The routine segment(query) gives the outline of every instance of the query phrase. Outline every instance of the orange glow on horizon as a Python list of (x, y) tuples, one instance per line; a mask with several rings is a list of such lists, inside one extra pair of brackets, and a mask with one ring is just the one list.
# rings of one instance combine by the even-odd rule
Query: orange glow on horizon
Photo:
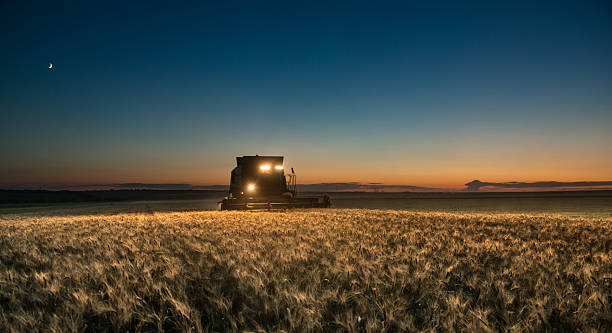
[[(439, 156), (432, 157), (427, 160), (415, 158), (397, 159), (388, 160), (383, 158), (361, 160), (331, 155), (312, 158), (303, 155), (285, 157), (286, 171), (295, 168), (298, 184), (341, 183), (355, 182), (362, 184), (400, 185), (457, 190), (465, 189), (465, 184), (476, 179), (485, 182), (525, 182), (548, 181), (568, 182), (577, 181), (612, 181), (612, 157), (599, 155), (570, 158), (558, 156), (533, 157), (528, 159), (511, 156), (507, 158), (490, 159), (476, 158), (469, 154), (465, 156), (452, 156), (445, 159)], [(228, 185), (231, 171), (235, 164), (235, 159), (231, 157), (221, 158), (209, 161), (166, 159), (160, 157), (148, 160), (114, 161), (104, 165), (100, 163), (70, 162), (50, 166), (40, 167), (36, 164), (5, 167), (0, 175), (0, 186), (67, 186), (130, 183), (164, 184), (189, 184), (195, 186)]]

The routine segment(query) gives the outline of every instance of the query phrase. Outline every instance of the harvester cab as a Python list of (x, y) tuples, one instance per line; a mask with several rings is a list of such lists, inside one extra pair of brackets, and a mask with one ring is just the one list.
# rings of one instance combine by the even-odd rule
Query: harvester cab
[(296, 175), (291, 167), (291, 174), (285, 174), (282, 156), (256, 156), (244, 156), (236, 158), (237, 165), (231, 172), (230, 190), (227, 197), (219, 203), (220, 210), (241, 210), (264, 209), (303, 208), (322, 207), (331, 207), (331, 200), (327, 195), (321, 196), (297, 197)]

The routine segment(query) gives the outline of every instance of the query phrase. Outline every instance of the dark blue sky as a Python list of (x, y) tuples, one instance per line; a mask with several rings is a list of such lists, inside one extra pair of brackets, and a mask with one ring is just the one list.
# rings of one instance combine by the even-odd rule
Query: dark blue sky
[[(418, 4), (404, 2), (262, 3), (224, 2), (224, 6), (178, 2), (112, 3), (104, 2), (13, 2), (0, 4), (1, 45), (0, 90), (1, 184), (62, 184), (116, 182), (186, 182), (196, 184), (226, 183), (234, 156), (246, 154), (284, 154), (307, 182), (354, 181), (455, 187), (477, 177), (492, 181), (523, 180), (599, 180), (612, 178), (612, 39), (609, 1), (494, 4), (490, 2)], [(46, 69), (50, 61), (56, 69)]]

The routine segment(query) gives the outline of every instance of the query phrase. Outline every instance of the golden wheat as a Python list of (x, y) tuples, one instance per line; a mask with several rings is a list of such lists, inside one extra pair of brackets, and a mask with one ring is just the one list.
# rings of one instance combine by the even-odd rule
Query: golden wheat
[(405, 331), (434, 330), (485, 331), (538, 331), (544, 329), (602, 331), (612, 328), (612, 219), (574, 218), (560, 216), (486, 215), (340, 209), (281, 212), (203, 212), (62, 216), (7, 215), (0, 218), (0, 331), (215, 331)]

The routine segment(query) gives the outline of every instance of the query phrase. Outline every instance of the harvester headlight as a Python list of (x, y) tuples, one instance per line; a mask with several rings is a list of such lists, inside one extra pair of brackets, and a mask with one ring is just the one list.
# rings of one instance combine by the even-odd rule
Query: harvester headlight
[(261, 165), (260, 168), (261, 171), (269, 171), (271, 168), (272, 167), (268, 164), (264, 164), (266, 165)]
[(248, 191), (253, 192), (255, 189), (255, 185), (253, 184), (249, 184), (247, 187)]
[(276, 164), (275, 169), (279, 171), (283, 170), (283, 166), (281, 165), (277, 165)]

